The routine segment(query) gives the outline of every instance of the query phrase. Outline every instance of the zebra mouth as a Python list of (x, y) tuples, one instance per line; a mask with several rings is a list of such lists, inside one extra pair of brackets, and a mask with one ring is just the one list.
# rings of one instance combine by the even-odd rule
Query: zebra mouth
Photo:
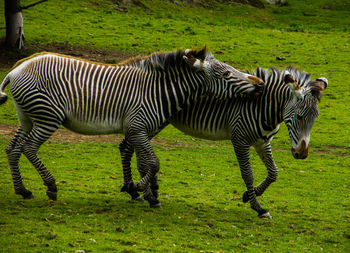
[(253, 84), (259, 86), (264, 86), (265, 84), (262, 79), (259, 78), (254, 76), (248, 76), (248, 78), (252, 83)]
[(309, 147), (306, 143), (304, 139), (297, 148), (294, 149), (293, 147), (291, 150), (292, 153), (294, 158), (297, 159), (304, 159), (308, 157), (309, 151)]

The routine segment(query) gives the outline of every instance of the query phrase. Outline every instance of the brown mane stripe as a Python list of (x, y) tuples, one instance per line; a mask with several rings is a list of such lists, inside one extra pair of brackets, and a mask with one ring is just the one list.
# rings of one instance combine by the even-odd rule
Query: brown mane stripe
[[(97, 65), (102, 65), (107, 67), (110, 66), (124, 66), (126, 65), (141, 66), (141, 62), (143, 61), (143, 66), (147, 66), (156, 69), (167, 69), (171, 65), (178, 65), (183, 63), (183, 57), (185, 54), (184, 50), (180, 50), (164, 53), (166, 52), (160, 52), (154, 53), (148, 56), (140, 56), (132, 57), (121, 62), (117, 64), (110, 64), (92, 61), (85, 59), (68, 55), (58, 53), (48, 52), (45, 51), (33, 54), (16, 62), (11, 69), (12, 70), (20, 65), (24, 62), (31, 59), (35, 58), (35, 57), (48, 54), (77, 60), (86, 62)], [(187, 54), (198, 59), (203, 60), (210, 54), (205, 46), (200, 50), (193, 49)]]

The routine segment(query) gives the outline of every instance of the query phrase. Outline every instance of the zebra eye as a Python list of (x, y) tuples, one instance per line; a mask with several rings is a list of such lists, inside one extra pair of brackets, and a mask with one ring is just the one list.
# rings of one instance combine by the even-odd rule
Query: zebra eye
[(230, 71), (225, 71), (227, 72), (224, 72), (223, 76), (227, 78), (230, 76)]

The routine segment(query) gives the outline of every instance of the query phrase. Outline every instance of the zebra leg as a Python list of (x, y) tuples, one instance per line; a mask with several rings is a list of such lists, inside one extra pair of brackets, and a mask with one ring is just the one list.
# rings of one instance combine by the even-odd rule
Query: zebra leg
[[(258, 186), (254, 188), (257, 197), (263, 194), (265, 190), (269, 187), (271, 183), (275, 182), (277, 179), (278, 173), (278, 169), (275, 164), (272, 154), (271, 146), (270, 142), (266, 143), (258, 143), (254, 145), (254, 147), (256, 151), (259, 155), (261, 159), (264, 163), (266, 167), (268, 172), (267, 176)], [(247, 202), (249, 201), (248, 192), (246, 191), (243, 195), (243, 202)]]
[[(136, 200), (143, 201), (143, 199), (137, 191), (136, 187), (133, 182), (132, 177), (131, 164), (131, 160), (134, 150), (132, 146), (128, 143), (126, 139), (123, 139), (119, 146), (121, 154), (123, 167), (124, 184), (120, 192), (127, 192), (131, 196), (132, 200)], [(151, 186), (150, 190), (148, 185), (143, 192), (145, 199), (149, 201), (152, 207), (160, 207), (159, 201), (156, 201), (158, 194), (158, 189), (157, 176), (156, 176), (150, 180)], [(141, 161), (143, 160), (137, 155), (137, 168), (142, 178), (147, 174), (147, 172), (142, 169), (147, 167), (147, 165)], [(156, 192), (156, 196), (154, 195)]]
[(24, 185), (22, 179), (19, 166), (19, 159), (21, 155), (21, 147), (26, 138), (27, 133), (23, 130), (21, 126), (20, 126), (17, 131), (14, 137), (9, 144), (6, 149), (6, 151), (8, 158), (10, 168), (15, 191), (16, 194), (20, 195), (25, 199), (29, 199), (34, 198), (34, 196), (31, 191), (27, 190)]
[(58, 128), (59, 124), (55, 123), (50, 124), (51, 128), (47, 127), (34, 126), (33, 128), (27, 137), (26, 141), (22, 148), (23, 152), (27, 158), (32, 164), (38, 172), (42, 179), (44, 183), (48, 188), (46, 193), (48, 197), (52, 200), (57, 200), (57, 188), (54, 177), (50, 173), (45, 166), (37, 156), (37, 152), (40, 147)]
[(119, 146), (119, 150), (120, 150), (123, 169), (124, 184), (121, 190), (121, 192), (127, 192), (131, 196), (132, 200), (137, 200), (141, 201), (143, 200), (139, 193), (137, 192), (136, 187), (133, 182), (132, 176), (131, 165), (131, 160), (134, 152), (134, 148), (128, 143), (126, 139), (123, 139)]
[[(146, 200), (150, 203), (150, 207), (156, 208), (160, 208), (161, 206), (161, 204), (157, 198), (158, 198), (158, 188), (157, 175), (154, 176), (154, 177), (150, 179), (150, 183), (143, 192), (143, 195)], [(147, 175), (147, 170), (144, 169), (147, 168), (147, 163), (139, 156), (137, 156), (137, 167), (140, 174), (142, 178)]]
[[(151, 207), (160, 208), (161, 204), (158, 199), (158, 188), (159, 190), (158, 179), (156, 173), (159, 169), (159, 160), (155, 155), (150, 144), (150, 140), (170, 123), (166, 122), (155, 132), (149, 135), (148, 135), (147, 139), (140, 143), (146, 144), (144, 150), (140, 144), (137, 145), (138, 141), (145, 139), (144, 134), (140, 137), (136, 134), (132, 135), (133, 131), (129, 131), (124, 140), (123, 139), (124, 144), (127, 143), (129, 147), (133, 146), (136, 152), (137, 160), (137, 167), (139, 172), (141, 176), (141, 180), (137, 186), (136, 184), (136, 191), (143, 191), (144, 200), (145, 199), (149, 202)], [(132, 182), (132, 186), (133, 186), (130, 162), (132, 155), (131, 151), (128, 157), (129, 161), (125, 160), (125, 166), (124, 168), (124, 161), (123, 164), (124, 181), (124, 185), (122, 189), (125, 187), (125, 183)], [(146, 158), (149, 153), (155, 157), (155, 170), (150, 169), (148, 161), (142, 153), (146, 149)], [(129, 137), (131, 140), (129, 143), (127, 140)], [(134, 144), (131, 146), (132, 139)], [(149, 182), (146, 183), (148, 177)], [(140, 146), (141, 148), (135, 148)], [(134, 186), (132, 190), (135, 190)]]
[(158, 189), (159, 191), (158, 177), (156, 174), (150, 181), (150, 185), (151, 191), (154, 197), (154, 198), (158, 199)]
[(268, 211), (262, 208), (258, 200), (257, 199), (255, 191), (253, 186), (254, 180), (253, 173), (252, 169), (250, 165), (250, 154), (249, 149), (250, 149), (249, 145), (239, 145), (234, 143), (240, 143), (238, 142), (233, 142), (235, 152), (237, 159), (238, 160), (241, 172), (241, 175), (246, 185), (249, 199), (251, 208), (257, 212), (259, 217), (262, 218), (266, 217), (270, 219), (271, 217)]
[[(159, 187), (158, 180), (158, 176), (155, 174), (150, 180), (150, 189), (152, 194), (154, 198), (158, 199), (158, 193)], [(165, 122), (158, 130), (151, 135), (149, 136), (149, 140), (150, 140), (155, 136), (169, 124), (169, 122)], [(155, 207), (160, 207), (160, 203), (159, 202), (158, 206)], [(138, 168), (140, 167), (139, 165)]]
[(151, 207), (160, 207), (160, 202), (154, 197), (150, 188), (150, 182), (152, 178), (154, 178), (159, 169), (159, 160), (155, 154), (151, 146), (148, 136), (138, 130), (136, 134), (131, 131), (129, 131), (126, 138), (132, 145), (135, 148), (139, 166), (138, 167), (141, 178), (140, 182), (137, 183), (136, 186), (137, 191), (142, 191), (144, 194), (144, 198), (149, 202)]
[[(155, 154), (154, 152), (141, 152), (140, 157), (141, 155), (141, 159), (145, 159), (144, 160), (145, 167), (144, 165), (142, 169), (143, 174), (141, 180), (136, 185), (137, 190), (140, 191), (144, 191), (149, 185), (151, 179), (155, 177), (156, 174), (159, 170), (159, 160)], [(137, 154), (139, 153), (138, 151)]]

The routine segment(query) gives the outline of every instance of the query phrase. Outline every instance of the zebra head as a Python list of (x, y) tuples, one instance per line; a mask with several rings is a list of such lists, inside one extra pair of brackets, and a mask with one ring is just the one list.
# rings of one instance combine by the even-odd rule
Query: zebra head
[(284, 119), (287, 126), (292, 144), (292, 148), (291, 150), (295, 159), (305, 159), (309, 153), (309, 148), (310, 132), (315, 121), (319, 114), (318, 106), (317, 105), (324, 90), (326, 89), (328, 82), (326, 78), (321, 78), (308, 82), (304, 85), (300, 86), (293, 78), (291, 74), (289, 74), (287, 70), (284, 80), (292, 92), (292, 98), (288, 104), (285, 119)]
[[(253, 93), (257, 94), (261, 93), (265, 85), (262, 79), (250, 74), (241, 72), (231, 66), (216, 59), (214, 57), (211, 53), (207, 52), (206, 51), (206, 55), (199, 57), (195, 55), (192, 50), (186, 49), (183, 57), (187, 63), (191, 65), (195, 69), (204, 71), (206, 73), (210, 80), (208, 88), (210, 92), (220, 96), (221, 97), (225, 97), (225, 92), (233, 86), (233, 92), (237, 94), (253, 94)], [(220, 83), (222, 85), (217, 85)]]

